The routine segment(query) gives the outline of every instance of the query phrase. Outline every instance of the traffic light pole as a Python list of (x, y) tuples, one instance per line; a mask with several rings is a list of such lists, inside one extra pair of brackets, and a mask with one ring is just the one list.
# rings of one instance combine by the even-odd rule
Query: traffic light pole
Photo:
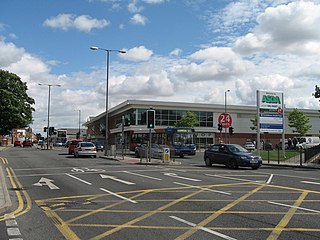
[(151, 128), (149, 130), (149, 146), (148, 150), (149, 152), (148, 161), (150, 164), (151, 160), (151, 143), (152, 139)]

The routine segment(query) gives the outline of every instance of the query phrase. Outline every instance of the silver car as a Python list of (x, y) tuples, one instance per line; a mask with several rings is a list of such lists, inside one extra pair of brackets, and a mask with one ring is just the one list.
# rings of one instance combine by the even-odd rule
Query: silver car
[[(164, 148), (169, 148), (169, 146), (165, 145), (155, 144), (151, 144), (151, 158), (155, 158), (162, 159), (163, 155)], [(145, 144), (141, 144), (141, 145), (136, 147), (135, 151), (135, 155), (136, 157), (145, 158), (149, 155), (148, 150), (149, 152), (149, 147)]]
[(74, 150), (74, 157), (85, 156), (90, 156), (96, 158), (97, 151), (96, 150), (96, 146), (91, 142), (79, 142), (76, 146)]

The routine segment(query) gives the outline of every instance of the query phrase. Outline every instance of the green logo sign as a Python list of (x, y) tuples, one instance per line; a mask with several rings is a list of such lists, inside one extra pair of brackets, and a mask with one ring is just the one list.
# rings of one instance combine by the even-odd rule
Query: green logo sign
[(267, 95), (263, 95), (262, 99), (262, 103), (268, 103), (277, 104), (281, 104), (280, 98), (277, 96)]

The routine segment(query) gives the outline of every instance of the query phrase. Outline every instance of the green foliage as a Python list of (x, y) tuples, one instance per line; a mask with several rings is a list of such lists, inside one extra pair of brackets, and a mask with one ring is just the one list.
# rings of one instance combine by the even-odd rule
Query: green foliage
[(305, 116), (305, 114), (301, 111), (295, 108), (292, 112), (289, 113), (288, 117), (289, 123), (289, 127), (294, 128), (295, 128), (296, 131), (302, 135), (304, 135), (310, 128), (311, 130), (312, 125), (309, 124), (309, 118)]
[(257, 128), (257, 116), (253, 117), (255, 118), (250, 119), (250, 120), (252, 124), (253, 125), (249, 128), (252, 130), (255, 130), (256, 132)]
[(316, 84), (315, 89), (315, 93), (311, 94), (316, 98), (320, 98), (320, 86), (319, 88)]
[(199, 120), (198, 122), (198, 117), (195, 113), (189, 112), (187, 112), (186, 115), (185, 115), (178, 121), (177, 122), (175, 126), (178, 127), (190, 127), (192, 128), (196, 126), (197, 124), (198, 126)]
[(26, 83), (22, 82), (19, 76), (13, 73), (6, 71), (0, 69), (0, 135), (5, 135), (9, 133), (13, 128), (23, 128), (27, 126), (32, 123), (32, 113), (35, 109), (31, 106), (36, 103), (33, 98), (29, 97), (27, 94), (28, 89)]

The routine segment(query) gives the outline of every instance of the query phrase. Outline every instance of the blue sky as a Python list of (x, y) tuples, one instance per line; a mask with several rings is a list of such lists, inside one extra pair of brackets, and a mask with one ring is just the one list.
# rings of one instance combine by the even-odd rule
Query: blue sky
[(41, 132), (46, 123), (48, 88), (37, 83), (57, 84), (62, 86), (52, 88), (50, 123), (56, 127), (78, 127), (78, 112), (74, 109), (81, 109), (82, 123), (90, 116), (95, 116), (105, 111), (105, 53), (101, 51), (91, 51), (88, 47), (93, 46), (109, 49), (125, 50), (127, 54), (111, 53), (109, 84), (109, 108), (128, 99), (224, 104), (224, 92), (229, 88), (228, 103), (235, 105), (256, 105), (256, 90), (284, 91), (286, 107), (318, 109), (319, 103), (312, 94), (320, 76), (320, 0), (303, 1), (269, 0), (264, 1), (242, 0), (237, 1), (219, 0), (111, 0), (35, 1), (3, 0), (1, 5), (0, 26), (0, 68), (16, 73), (28, 84), (29, 95), (36, 100), (33, 129), (37, 132)]

